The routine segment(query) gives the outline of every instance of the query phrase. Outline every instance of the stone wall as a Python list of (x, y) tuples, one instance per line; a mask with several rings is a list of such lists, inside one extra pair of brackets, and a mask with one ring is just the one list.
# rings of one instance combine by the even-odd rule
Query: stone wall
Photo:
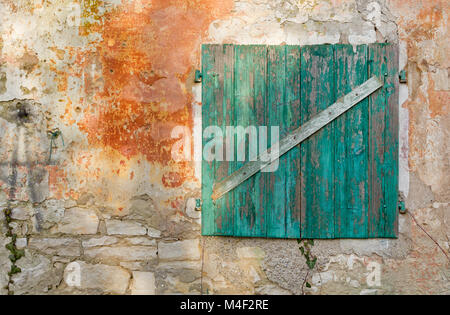
[[(192, 132), (194, 148), (200, 146), (201, 110), (201, 85), (194, 83), (194, 71), (200, 67), (200, 44), (205, 43), (279, 44), (301, 44), (397, 42), (400, 48), (400, 66), (406, 70), (408, 83), (400, 85), (400, 188), (409, 211), (448, 255), (450, 230), (450, 153), (448, 0), (185, 0), (54, 0), (0, 0), (0, 221), (0, 293), (31, 294), (164, 294), (168, 293), (319, 294), (341, 293), (346, 294), (450, 294), (450, 272), (448, 259), (408, 214), (400, 215), (399, 238), (395, 240), (325, 240), (316, 242), (313, 251), (318, 257), (318, 267), (309, 273), (295, 240), (249, 239), (200, 236), (200, 212), (195, 210), (195, 198), (201, 197), (199, 163), (173, 161), (170, 150), (176, 140), (170, 135), (175, 126), (184, 125)], [(17, 236), (16, 246), (26, 253), (17, 263), (22, 272), (13, 275), (9, 285), (9, 251), (3, 246), (11, 241), (7, 234), (4, 208), (12, 208), (10, 227)], [(303, 288), (305, 276), (313, 287)]]

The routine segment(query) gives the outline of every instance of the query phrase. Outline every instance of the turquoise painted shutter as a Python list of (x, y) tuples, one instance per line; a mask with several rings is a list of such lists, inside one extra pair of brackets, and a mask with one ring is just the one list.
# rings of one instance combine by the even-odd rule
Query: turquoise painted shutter
[[(202, 235), (287, 238), (369, 238), (397, 236), (398, 136), (398, 47), (390, 44), (373, 44), (360, 46), (342, 45), (286, 46), (242, 45), (202, 45), (202, 118), (203, 132), (209, 126), (219, 126), (227, 140), (232, 140), (226, 133), (226, 126), (269, 126), (267, 143), (270, 148), (270, 126), (280, 126), (280, 139), (375, 74), (385, 83), (383, 87), (281, 157), (278, 169), (274, 172), (256, 174), (214, 202), (211, 198), (213, 184), (242, 167), (248, 159), (249, 148), (246, 140), (246, 161), (236, 161), (236, 146), (233, 161), (202, 161)], [(203, 138), (203, 147), (211, 140), (212, 136)], [(238, 137), (233, 135), (235, 146)]]

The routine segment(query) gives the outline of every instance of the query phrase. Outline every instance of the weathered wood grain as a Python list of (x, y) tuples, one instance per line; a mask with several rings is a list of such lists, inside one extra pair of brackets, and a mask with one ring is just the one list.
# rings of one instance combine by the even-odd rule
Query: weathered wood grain
[[(366, 238), (368, 225), (368, 132), (368, 97), (336, 120), (335, 139), (335, 219), (335, 237), (344, 238)], [(367, 45), (362, 45), (355, 48), (351, 45), (335, 45), (335, 56), (336, 82), (335, 92), (337, 97), (341, 97), (368, 79), (367, 57)]]
[[(249, 153), (258, 152), (258, 147), (249, 148), (248, 137), (245, 142), (245, 161), (202, 161), (202, 235), (219, 235), (288, 238), (339, 238), (396, 237), (398, 233), (397, 199), (398, 189), (398, 86), (397, 77), (398, 65), (397, 46), (387, 44), (373, 44), (368, 46), (332, 45), (310, 46), (204, 45), (202, 49), (203, 97), (203, 129), (211, 125), (220, 126), (225, 136), (225, 126), (268, 126), (268, 146), (274, 146), (270, 141), (270, 125), (280, 126), (279, 169), (272, 173), (259, 172), (270, 164), (260, 159), (271, 151), (259, 154), (256, 162), (249, 162)], [(236, 144), (241, 135), (226, 135)], [(204, 145), (211, 139), (203, 139)]]
[(370, 108), (370, 119), (369, 123), (370, 137), (370, 170), (370, 206), (368, 220), (368, 237), (397, 237), (397, 221), (398, 211), (397, 207), (398, 189), (398, 93), (398, 58), (397, 53), (398, 49), (395, 45), (385, 44), (370, 44), (369, 49), (369, 74), (379, 77), (384, 83), (383, 88), (372, 95), (369, 100)]
[(385, 198), (387, 206), (385, 220), (385, 236), (394, 238), (398, 237), (398, 192), (399, 170), (399, 96), (399, 80), (398, 71), (399, 67), (398, 44), (391, 44), (386, 46), (385, 51), (387, 59), (387, 75), (385, 79), (386, 94), (387, 100), (387, 122), (385, 154), (385, 161), (390, 161), (386, 168), (387, 178), (385, 189)]
[[(323, 127), (301, 145), (301, 183), (302, 187), (301, 194), (302, 215), (301, 222), (301, 233), (303, 238), (334, 238), (334, 232), (334, 133), (334, 122), (330, 121), (330, 123)], [(328, 45), (303, 46), (301, 56), (301, 97), (302, 123), (308, 121), (335, 101), (334, 89), (335, 85), (334, 62), (333, 46)]]
[[(267, 103), (266, 118), (268, 130), (267, 137), (268, 148), (272, 145), (271, 140), (271, 126), (278, 126), (280, 135), (284, 136), (286, 127), (286, 85), (286, 51), (285, 46), (268, 46), (267, 61)], [(285, 157), (278, 159), (278, 167), (275, 171), (271, 172), (262, 173), (266, 186), (264, 198), (264, 206), (266, 210), (266, 218), (265, 223), (266, 225), (267, 237), (281, 238), (286, 236), (286, 180), (288, 175), (287, 170), (287, 161)]]
[[(228, 161), (226, 154), (226, 126), (232, 125), (235, 118), (233, 109), (234, 105), (234, 45), (218, 45), (213, 47), (215, 48), (215, 68), (214, 70), (215, 98), (214, 102), (216, 111), (216, 125), (222, 129), (222, 133), (225, 138), (224, 145), (222, 151), (224, 155), (224, 160), (215, 162), (215, 171), (214, 178), (222, 178), (232, 173), (234, 165), (233, 161)], [(233, 214), (234, 195), (231, 194), (222, 200), (215, 201), (215, 214), (214, 218), (215, 222), (215, 235), (232, 235), (234, 232), (234, 212)]]
[[(225, 127), (233, 123), (234, 117), (233, 105), (234, 85), (234, 45), (203, 45), (202, 50), (203, 59), (202, 62), (203, 84), (202, 88), (203, 102), (202, 110), (203, 122), (203, 129), (209, 126), (220, 126), (225, 136)], [(203, 206), (209, 211), (205, 211), (202, 216), (202, 233), (208, 235), (232, 235), (234, 230), (233, 201), (233, 195), (231, 194), (222, 200), (213, 203), (210, 196), (215, 178), (221, 178), (230, 174), (233, 170), (233, 164), (226, 161), (216, 160), (210, 162), (203, 160), (202, 165), (202, 192)], [(203, 138), (203, 147), (205, 147), (205, 143), (210, 140)]]
[[(244, 45), (235, 47), (235, 126), (240, 126), (245, 128), (249, 126), (261, 126), (265, 125), (266, 98), (266, 83), (267, 47), (260, 45)], [(234, 193), (235, 203), (234, 208), (235, 236), (265, 236), (266, 232), (264, 200), (264, 196), (266, 193), (264, 179), (259, 173), (237, 187)], [(252, 153), (257, 155), (257, 142), (255, 147), (249, 147), (250, 141), (245, 141), (246, 160), (248, 161)], [(236, 168), (239, 169), (247, 162), (245, 161), (236, 161)], [(238, 149), (241, 144), (237, 143)]]
[[(216, 66), (216, 60), (220, 60), (220, 54), (218, 54), (221, 46), (219, 45), (202, 45), (202, 71), (203, 75), (202, 86), (202, 125), (203, 129), (211, 125), (215, 125), (217, 116), (216, 108), (218, 107), (216, 95), (220, 93), (215, 83), (215, 75), (216, 71), (220, 71), (219, 61)], [(202, 158), (202, 192), (203, 208), (208, 210), (202, 212), (202, 234), (207, 235), (215, 235), (216, 231), (215, 216), (216, 212), (216, 208), (209, 195), (211, 193), (215, 178), (216, 161), (207, 161)], [(210, 139), (202, 139), (202, 147), (205, 147), (206, 142)]]
[[(300, 144), (297, 144), (288, 151), (283, 157), (286, 161), (286, 171), (287, 175), (286, 180), (286, 238), (300, 238), (301, 200), (300, 163), (301, 165)], [(285, 117), (284, 128), (282, 137), (298, 128), (301, 124), (300, 91), (300, 46), (286, 46), (286, 81), (285, 86), (286, 90), (285, 95), (284, 117)]]
[[(366, 97), (382, 86), (380, 82), (377, 78), (373, 77), (339, 100), (327, 109), (322, 111), (309, 121), (305, 122), (301, 127), (296, 129), (287, 136), (279, 141), (279, 151), (278, 156), (281, 156), (323, 127)], [(236, 187), (241, 183), (255, 174), (268, 165), (269, 163), (258, 158), (257, 161), (245, 163), (236, 171), (219, 182), (215, 183), (212, 196), (212, 200), (217, 200), (229, 191)], [(262, 154), (270, 154), (270, 148), (268, 151)]]

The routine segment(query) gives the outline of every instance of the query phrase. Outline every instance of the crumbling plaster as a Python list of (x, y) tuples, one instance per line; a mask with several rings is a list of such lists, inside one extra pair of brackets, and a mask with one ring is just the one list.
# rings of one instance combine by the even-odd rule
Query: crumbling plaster
[[(449, 147), (448, 2), (437, 0), (323, 0), (185, 0), (76, 0), (0, 0), (0, 189), (0, 208), (13, 207), (13, 226), (27, 255), (17, 263), (22, 269), (9, 288), (17, 293), (89, 293), (108, 294), (199, 293), (316, 294), (450, 293), (450, 270), (447, 258), (407, 215), (401, 215), (398, 240), (340, 240), (318, 241), (313, 250), (319, 259), (317, 270), (309, 273), (295, 241), (263, 239), (200, 237), (200, 222), (193, 198), (200, 197), (200, 172), (198, 162), (176, 162), (171, 159), (172, 129), (179, 124), (192, 131), (194, 147), (199, 149), (201, 136), (201, 87), (193, 82), (195, 68), (200, 68), (200, 44), (206, 43), (277, 44), (304, 44), (395, 42), (400, 46), (400, 66), (408, 72), (408, 84), (400, 84), (400, 190), (406, 198), (406, 207), (448, 253), (450, 212)], [(6, 294), (8, 252), (0, 246), (0, 293)], [(55, 140), (52, 158), (48, 160), (50, 143), (47, 131), (57, 127), (64, 137)], [(16, 118), (19, 103), (29, 109), (26, 121)], [(301, 290), (307, 272), (313, 288)], [(73, 271), (81, 274), (80, 283), (72, 281)], [(8, 242), (2, 226), (1, 244)]]

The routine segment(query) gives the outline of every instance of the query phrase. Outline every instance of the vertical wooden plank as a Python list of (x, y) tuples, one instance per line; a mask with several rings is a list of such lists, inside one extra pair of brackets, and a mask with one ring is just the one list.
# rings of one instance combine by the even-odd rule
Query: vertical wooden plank
[[(285, 99), (286, 53), (285, 46), (269, 46), (267, 54), (267, 103), (266, 118), (268, 129), (268, 134), (271, 135), (271, 126), (278, 126), (280, 136), (283, 137), (286, 133), (285, 118), (286, 106)], [(286, 180), (287, 174), (286, 165), (286, 157), (284, 156), (278, 160), (278, 169), (272, 172), (262, 173), (265, 181), (265, 197), (266, 225), (267, 237), (273, 237), (280, 238), (285, 237), (286, 228), (285, 224), (286, 198)], [(271, 147), (271, 137), (268, 137), (268, 147)]]
[[(383, 228), (382, 225), (382, 214), (384, 211), (385, 203), (383, 190), (384, 184), (383, 168), (384, 158), (384, 135), (386, 111), (385, 107), (386, 99), (384, 86), (369, 97), (370, 111), (369, 132), (370, 155), (369, 159), (370, 187), (370, 198), (369, 221), (368, 231), (369, 237), (378, 237)], [(386, 64), (384, 60), (384, 46), (377, 44), (371, 44), (369, 47), (369, 75), (377, 75), (384, 83), (384, 74), (386, 71)]]
[[(335, 237), (346, 238), (366, 238), (368, 225), (368, 115), (368, 99), (366, 98), (336, 120), (335, 139), (335, 216)], [(367, 80), (367, 45), (362, 45), (355, 47), (351, 45), (335, 45), (336, 98), (340, 98), (362, 83)]]
[[(265, 125), (266, 87), (266, 83), (267, 47), (258, 45), (237, 45), (235, 51), (235, 125), (244, 128), (251, 126), (258, 127), (256, 126)], [(266, 192), (265, 191), (264, 179), (259, 172), (234, 189), (235, 215), (235, 236), (266, 236), (265, 223), (265, 212), (263, 198)], [(246, 161), (236, 161), (236, 169), (242, 167), (248, 160), (248, 155), (246, 154)], [(249, 141), (246, 141), (245, 149), (247, 154), (251, 148), (249, 146)], [(237, 145), (239, 149), (239, 143)]]
[[(301, 159), (300, 148), (300, 144), (285, 154), (282, 158), (286, 163), (286, 238), (301, 238), (300, 230), (301, 208), (300, 199), (301, 201), (300, 168)], [(300, 46), (286, 46), (286, 66), (285, 75), (286, 79), (285, 88), (285, 99), (286, 105), (284, 106), (285, 112), (283, 113), (284, 121), (284, 128), (283, 132), (287, 133), (297, 128), (301, 125), (300, 90)]]
[[(202, 114), (202, 129), (204, 130), (209, 126), (217, 126), (221, 128), (224, 136), (226, 127), (231, 124), (234, 118), (233, 113), (234, 63), (234, 45), (204, 45), (202, 65), (203, 80), (202, 93), (203, 97)], [(232, 193), (214, 202), (211, 201), (211, 194), (214, 181), (219, 180), (227, 175), (231, 174), (232, 170), (228, 161), (202, 161), (202, 197), (203, 201), (202, 226), (202, 231), (203, 235), (233, 235), (233, 230), (234, 226), (233, 221), (234, 217), (232, 211)], [(226, 158), (225, 153), (225, 141), (224, 144), (224, 158)], [(203, 139), (204, 144), (210, 139)]]
[[(301, 203), (302, 207), (301, 230), (302, 238), (334, 238), (334, 144), (333, 129), (336, 122), (332, 122), (312, 136), (301, 145)], [(303, 46), (301, 54), (301, 119), (303, 124), (320, 111), (325, 109), (335, 101), (334, 89), (334, 61), (333, 46), (327, 45), (319, 45), (315, 46)]]
[[(208, 126), (216, 124), (216, 98), (217, 90), (214, 76), (216, 69), (215, 61), (216, 57), (217, 45), (202, 45), (202, 72), (203, 76), (202, 85), (202, 132)], [(215, 235), (215, 221), (214, 219), (216, 210), (211, 198), (212, 189), (215, 178), (215, 161), (206, 161), (202, 157), (202, 231), (202, 235)], [(211, 139), (202, 138), (202, 148)]]
[(385, 137), (386, 135), (385, 143), (386, 141), (385, 157), (386, 165), (385, 169), (387, 178), (385, 188), (386, 211), (385, 220), (385, 227), (384, 231), (386, 237), (398, 237), (398, 199), (399, 157), (398, 145), (399, 133), (399, 97), (398, 93), (399, 89), (398, 72), (399, 67), (398, 44), (388, 44), (385, 49), (385, 54), (387, 58), (387, 75), (385, 81), (387, 104), (387, 123)]
[(370, 44), (369, 49), (369, 75), (376, 75), (386, 84), (369, 98), (370, 108), (370, 170), (370, 188), (369, 231), (369, 237), (396, 237), (397, 229), (397, 208), (398, 154), (398, 135), (398, 108), (396, 75), (398, 67), (397, 52), (396, 46), (385, 44)]
[[(222, 127), (222, 132), (225, 138), (223, 150), (225, 160), (216, 162), (216, 168), (215, 181), (219, 180), (232, 173), (234, 161), (230, 161), (230, 157), (226, 156), (227, 152), (226, 147), (226, 127), (233, 125), (234, 117), (233, 105), (234, 97), (234, 46), (229, 44), (219, 45), (219, 49), (216, 53), (216, 59), (221, 68), (218, 73), (218, 88), (222, 90), (217, 95), (217, 116), (216, 120), (217, 126)], [(215, 219), (216, 235), (233, 235), (234, 230), (233, 199), (232, 193), (215, 202), (216, 212)]]

